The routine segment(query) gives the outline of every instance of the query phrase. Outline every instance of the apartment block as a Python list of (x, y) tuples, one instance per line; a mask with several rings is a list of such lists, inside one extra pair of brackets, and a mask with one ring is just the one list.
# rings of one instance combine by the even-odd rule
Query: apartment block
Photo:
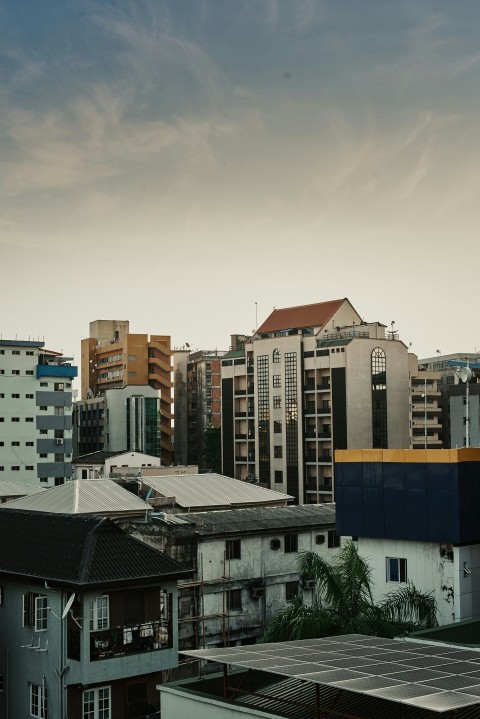
[(158, 439), (162, 464), (172, 464), (172, 389), (171, 345), (170, 336), (163, 335), (130, 334), (128, 321), (112, 320), (98, 320), (90, 323), (90, 336), (82, 341), (81, 389), (82, 401), (104, 396), (107, 391), (132, 387), (142, 388), (148, 386), (158, 391), (160, 403), (160, 434)]
[(187, 350), (175, 350), (173, 354), (174, 372), (175, 455), (175, 462), (182, 464), (197, 464), (203, 467), (204, 434), (205, 429), (210, 426), (221, 427), (221, 358), (226, 352), (217, 350), (211, 351), (206, 350), (191, 352)]
[(76, 402), (73, 409), (74, 457), (98, 451), (120, 452), (125, 450), (145, 453), (161, 457), (161, 415), (162, 407), (160, 391), (147, 386), (131, 386), (115, 389), (107, 389), (102, 396)]
[(409, 447), (409, 377), (407, 348), (394, 331), (386, 332), (386, 326), (378, 322), (365, 322), (346, 298), (333, 301), (273, 311), (244, 348), (226, 354), (222, 359), (222, 451), (223, 473), (242, 480), (257, 481), (266, 486), (293, 495), (298, 503), (332, 502), (334, 498), (332, 450), (343, 448)]
[(441, 393), (440, 389), (441, 373), (438, 371), (419, 369), (418, 358), (411, 352), (409, 356), (410, 378), (410, 449), (438, 449), (443, 447), (443, 423), (444, 415), (441, 405)]
[(0, 340), (0, 478), (31, 484), (41, 483), (45, 487), (58, 485), (71, 478), (72, 436), (72, 379), (77, 376), (77, 368), (71, 364), (71, 358), (65, 357), (61, 353), (45, 349), (44, 342), (34, 341)]

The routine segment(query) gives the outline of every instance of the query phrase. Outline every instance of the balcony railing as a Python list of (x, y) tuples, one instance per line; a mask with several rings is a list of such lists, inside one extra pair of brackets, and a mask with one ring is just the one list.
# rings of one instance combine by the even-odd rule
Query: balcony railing
[(90, 660), (92, 661), (122, 656), (129, 654), (137, 654), (172, 647), (170, 623), (165, 620), (153, 620), (138, 624), (114, 627), (107, 629), (90, 633)]

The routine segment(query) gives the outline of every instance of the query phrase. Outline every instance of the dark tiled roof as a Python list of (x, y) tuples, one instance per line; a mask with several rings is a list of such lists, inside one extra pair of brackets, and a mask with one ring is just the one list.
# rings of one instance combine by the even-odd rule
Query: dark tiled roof
[(81, 455), (72, 460), (72, 464), (103, 464), (107, 460), (113, 457), (124, 454), (129, 450), (115, 451), (105, 451), (102, 450), (83, 455)]
[(330, 301), (288, 308), (278, 309), (274, 310), (265, 321), (257, 330), (259, 334), (291, 329), (307, 327), (322, 327), (327, 323), (346, 300), (345, 299)]
[(238, 350), (231, 350), (225, 353), (221, 358), (221, 360), (226, 359), (236, 358), (240, 358), (245, 357), (245, 349), (242, 349)]
[(108, 519), (96, 516), (57, 514), (9, 509), (3, 509), (0, 519), (0, 543), (3, 548), (0, 558), (0, 577), (6, 575), (48, 582), (77, 588), (94, 586), (131, 584), (140, 585), (164, 580), (190, 577), (191, 572), (160, 552), (135, 539), (124, 532)]
[(285, 530), (304, 529), (312, 527), (327, 526), (334, 529), (335, 523), (335, 506), (331, 504), (317, 505), (292, 506), (286, 507), (258, 507), (250, 509), (236, 509), (211, 512), (189, 513), (179, 515), (182, 520), (195, 524), (197, 532), (201, 535), (206, 535), (249, 532), (280, 531)]

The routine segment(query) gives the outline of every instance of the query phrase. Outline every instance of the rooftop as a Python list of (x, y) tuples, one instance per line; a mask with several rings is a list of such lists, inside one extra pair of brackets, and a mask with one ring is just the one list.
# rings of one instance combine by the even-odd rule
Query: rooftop
[(118, 515), (143, 514), (147, 511), (151, 510), (151, 506), (131, 492), (125, 489), (110, 479), (82, 479), (69, 481), (62, 485), (48, 489), (32, 496), (26, 496), (0, 505), (0, 510), (13, 508), (31, 511), (39, 511), (55, 513), (74, 514)]
[(302, 506), (274, 507), (256, 507), (252, 509), (234, 509), (223, 511), (196, 513), (191, 513), (180, 515), (184, 521), (195, 524), (197, 533), (208, 536), (219, 534), (236, 534), (255, 531), (282, 531), (327, 525), (334, 528), (335, 524), (335, 505), (304, 505)]
[(46, 488), (35, 485), (31, 485), (19, 482), (14, 482), (2, 479), (0, 482), (0, 498), (11, 497), (24, 497), (22, 496), (37, 494), (46, 491)]
[(119, 456), (126, 453), (128, 450), (116, 451), (106, 451), (101, 450), (78, 456), (72, 460), (72, 464), (104, 464), (106, 460), (116, 456)]
[(279, 309), (275, 309), (258, 329), (257, 333), (261, 334), (297, 328), (316, 327), (324, 327), (346, 300), (346, 298), (336, 300), (294, 307)]
[(44, 347), (44, 342), (37, 341), (7, 340), (0, 339), (0, 346), (9, 347), (9, 346), (14, 347), (40, 348)]
[(0, 528), (0, 544), (9, 549), (0, 555), (0, 576), (33, 581), (45, 582), (71, 588), (93, 588), (99, 586), (145, 585), (158, 582), (162, 579), (177, 579), (191, 576), (191, 572), (167, 556), (126, 534), (109, 519), (82, 515), (22, 511), (5, 507), (1, 515)]
[(293, 498), (289, 495), (277, 492), (249, 483), (215, 473), (187, 475), (142, 476), (141, 480), (143, 484), (154, 489), (161, 496), (175, 498), (175, 504), (185, 509), (220, 508), (228, 508), (236, 506), (252, 506), (284, 503)]
[[(227, 700), (285, 717), (311, 718), (325, 714), (330, 717), (394, 718), (425, 719), (434, 715), (471, 719), (478, 717), (480, 708), (480, 651), (467, 650), (457, 647), (434, 646), (422, 642), (385, 639), (354, 634), (326, 638), (218, 649), (182, 651), (190, 657), (224, 664), (224, 683)], [(277, 681), (264, 680), (262, 689), (248, 688), (248, 677), (252, 673), (275, 675)], [(248, 670), (248, 674), (227, 675), (229, 665)], [(208, 679), (199, 691), (208, 693)]]

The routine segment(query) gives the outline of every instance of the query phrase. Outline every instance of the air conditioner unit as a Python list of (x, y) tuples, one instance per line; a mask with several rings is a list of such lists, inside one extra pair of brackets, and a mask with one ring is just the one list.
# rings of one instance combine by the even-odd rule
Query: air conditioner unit
[(250, 596), (252, 599), (256, 599), (262, 597), (264, 592), (263, 587), (252, 587), (250, 590)]
[(317, 545), (320, 545), (325, 543), (325, 535), (321, 534), (317, 534), (315, 538), (315, 541)]
[(281, 544), (280, 539), (276, 538), (275, 538), (271, 540), (270, 545), (272, 550), (276, 550), (280, 549)]
[(63, 443), (63, 439), (55, 439), (55, 444), (58, 445), (62, 445)]
[(316, 584), (316, 580), (312, 579), (305, 579), (307, 580), (303, 580), (303, 588), (306, 590), (311, 590), (315, 589)]

